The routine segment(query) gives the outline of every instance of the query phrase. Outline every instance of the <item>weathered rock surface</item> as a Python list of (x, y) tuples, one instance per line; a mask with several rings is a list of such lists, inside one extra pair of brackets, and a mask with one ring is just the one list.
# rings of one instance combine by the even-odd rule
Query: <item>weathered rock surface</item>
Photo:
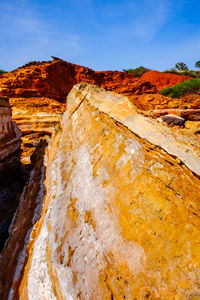
[(44, 98), (10, 98), (10, 102), (12, 110), (13, 119), (24, 134), (29, 134), (37, 132), (41, 133), (52, 134), (56, 129), (56, 128), (60, 126), (60, 118), (65, 109), (65, 104), (60, 103), (57, 101), (52, 99), (48, 99), (43, 97)]
[(141, 78), (142, 80), (147, 81), (155, 85), (158, 90), (175, 85), (185, 80), (188, 80), (193, 78), (189, 76), (175, 75), (177, 74), (158, 72), (160, 71), (149, 71), (145, 73), (141, 76)]
[(20, 170), (20, 152), (21, 136), (21, 132), (17, 126), (13, 121), (11, 117), (11, 110), (8, 98), (0, 96), (0, 251), (1, 251), (8, 234), (8, 228), (18, 204), (19, 196), (22, 188), (23, 182), (23, 178), (19, 178)]
[(44, 97), (65, 102), (67, 95), (75, 83), (86, 82), (99, 85), (108, 90), (114, 91), (128, 95), (129, 94), (154, 93), (156, 90), (155, 86), (148, 82), (140, 79), (134, 75), (123, 72), (114, 71), (96, 72), (91, 69), (81, 66), (69, 63), (59, 59), (48, 62), (44, 62), (40, 64), (30, 64), (3, 75), (0, 79), (0, 94), (12, 97)]
[(130, 95), (129, 98), (133, 104), (137, 106), (137, 108), (144, 112), (147, 115), (157, 118), (160, 116), (167, 114), (175, 114), (187, 120), (200, 121), (200, 94), (193, 94), (178, 98), (172, 98), (164, 96), (160, 94), (144, 94), (142, 95)]
[(21, 132), (17, 126), (13, 121), (11, 117), (12, 114), (8, 98), (0, 96), (0, 172), (2, 170), (1, 169), (7, 167), (16, 163), (19, 162), (20, 149), (21, 139)]
[(81, 84), (74, 87), (68, 97), (67, 108), (62, 120), (62, 128), (49, 145), (45, 185), (46, 190), (41, 216), (32, 230), (29, 243), (26, 249), (28, 256), (24, 270), (19, 266), (22, 276), (18, 276), (16, 270), (9, 299), (101, 299), (198, 299), (200, 295), (200, 222), (199, 214), (200, 204), (199, 178), (200, 172), (200, 150), (198, 137), (188, 135), (186, 129), (182, 131), (159, 124), (156, 120), (140, 115), (128, 99), (120, 95), (86, 84)]
[[(13, 117), (20, 129), (25, 133), (42, 132), (52, 134), (55, 126), (59, 126), (60, 120), (59, 116), (65, 109), (65, 99), (74, 84), (82, 82), (92, 83), (104, 88), (109, 91), (114, 91), (129, 97), (138, 108), (146, 110), (165, 108), (169, 109), (177, 106), (178, 101), (157, 94), (157, 89), (161, 89), (161, 87), (171, 86), (183, 80), (190, 79), (189, 77), (151, 71), (146, 73), (140, 78), (134, 75), (125, 72), (111, 71), (96, 72), (91, 69), (81, 66), (69, 63), (55, 57), (53, 61), (45, 62), (33, 62), (6, 74), (0, 76), (0, 95), (10, 96), (13, 113)], [(189, 115), (187, 119), (194, 120), (199, 120), (195, 109)], [(186, 108), (191, 108), (190, 101)]]
[[(45, 167), (43, 163), (44, 157), (45, 148), (48, 142), (45, 141), (41, 141), (32, 157), (32, 163), (33, 167), (30, 173), (29, 177), (21, 195), (19, 205), (16, 212), (11, 225), (9, 229), (10, 234), (2, 253), (0, 257), (0, 299), (8, 299), (9, 291), (13, 281), (21, 280), (20, 279), (22, 275), (23, 268), (28, 258), (26, 251), (27, 244), (28, 244), (31, 232), (35, 223), (40, 216), (40, 214), (42, 207), (42, 201), (45, 191), (44, 187), (45, 171)], [(13, 291), (11, 288), (9, 299), (12, 299)]]

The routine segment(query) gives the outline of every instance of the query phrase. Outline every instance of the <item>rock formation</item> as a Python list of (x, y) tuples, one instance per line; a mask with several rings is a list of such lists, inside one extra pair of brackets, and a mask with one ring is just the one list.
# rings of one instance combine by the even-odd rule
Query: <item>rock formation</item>
[[(30, 234), (32, 230), (35, 223), (40, 216), (41, 211), (42, 207), (42, 200), (45, 192), (44, 185), (45, 171), (45, 167), (43, 163), (44, 157), (44, 153), (46, 145), (46, 141), (41, 141), (37, 146), (36, 152), (32, 155), (31, 161), (33, 166), (26, 184), (22, 192), (19, 201), (19, 205), (12, 221), (12, 223), (9, 229), (9, 237), (5, 245), (0, 257), (0, 299), (8, 299), (8, 295), (11, 284), (12, 286), (12, 281), (19, 280), (21, 275), (20, 273), (21, 269), (23, 270), (24, 265), (28, 259), (26, 251), (27, 246), (30, 238)], [(10, 290), (10, 299), (15, 299), (12, 296), (12, 290)]]
[(17, 177), (20, 173), (20, 152), (21, 136), (21, 132), (17, 126), (11, 118), (11, 110), (8, 98), (6, 97), (0, 97), (0, 252), (8, 235), (8, 228), (18, 204), (19, 196), (21, 192), (23, 182), (23, 178)]
[(11, 118), (12, 113), (11, 110), (8, 98), (0, 96), (0, 171), (5, 168), (15, 165), (15, 163), (19, 162), (20, 152), (21, 136), (21, 132)]
[(165, 73), (157, 71), (149, 71), (145, 73), (141, 76), (141, 78), (142, 80), (147, 81), (154, 85), (155, 85), (158, 90), (175, 85), (185, 80), (193, 79), (191, 78), (193, 77), (180, 75), (169, 73)]
[[(35, 225), (25, 227), (29, 241), (24, 241), (24, 248), (16, 266), (5, 270), (1, 280), (5, 285), (8, 272), (14, 275), (1, 294), (4, 299), (22, 299), (118, 299), (200, 299), (200, 220), (199, 216), (200, 202), (199, 180), (200, 172), (200, 139), (198, 135), (191, 135), (190, 127), (182, 129), (175, 127), (171, 128), (150, 117), (146, 117), (138, 112), (137, 108), (124, 96), (87, 84), (83, 83), (74, 86), (67, 99), (67, 109), (62, 118), (61, 127), (51, 139), (45, 159), (41, 161), (40, 166), (46, 165), (46, 178), (44, 182), (45, 195), (43, 199), (41, 216), (37, 215), (38, 220)], [(16, 216), (12, 229), (22, 228), (23, 221)], [(8, 240), (7, 249), (12, 249), (12, 243)], [(8, 250), (7, 255), (11, 257), (12, 250)], [(33, 179), (27, 191), (34, 185)], [(32, 208), (36, 207), (33, 198)], [(3, 264), (0, 260), (0, 270)], [(20, 207), (24, 204), (22, 199)]]
[(79, 83), (83, 81), (99, 85), (108, 90), (116, 91), (128, 96), (133, 94), (156, 93), (156, 87), (149, 82), (138, 79), (135, 75), (122, 72), (114, 71), (96, 72), (88, 68), (69, 63), (57, 58), (49, 62), (35, 62), (28, 64), (9, 73), (5, 74), (0, 77), (0, 95), (9, 96), (13, 114), (13, 118), (21, 130), (25, 134), (31, 134), (37, 132), (43, 132), (51, 135), (54, 130), (55, 126), (59, 127), (60, 121), (60, 116), (65, 110), (66, 97), (74, 84)]
[(65, 102), (67, 95), (75, 83), (86, 82), (101, 86), (107, 90), (111, 90), (128, 95), (132, 94), (151, 93), (156, 92), (155, 86), (148, 82), (140, 79), (133, 74), (122, 72), (114, 71), (96, 72), (91, 69), (81, 66), (69, 63), (62, 60), (55, 60), (48, 62), (44, 62), (40, 64), (34, 64), (26, 65), (7, 74), (4, 74), (0, 79), (0, 94), (12, 97), (22, 98), (31, 97), (44, 97), (60, 101), (61, 102)]

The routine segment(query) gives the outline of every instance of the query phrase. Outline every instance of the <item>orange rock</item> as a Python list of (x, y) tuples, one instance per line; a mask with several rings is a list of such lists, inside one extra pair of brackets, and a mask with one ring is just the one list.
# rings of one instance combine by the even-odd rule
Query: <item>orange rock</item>
[(27, 247), (28, 257), (21, 279), (16, 274), (10, 294), (13, 293), (21, 299), (133, 299), (194, 299), (200, 297), (200, 222), (199, 211), (200, 157), (199, 138), (165, 126), (152, 119), (139, 114), (136, 109), (126, 97), (86, 84), (75, 85), (68, 97), (68, 105), (62, 121), (62, 128), (49, 145), (45, 186), (46, 193), (44, 198), (41, 216), (31, 233), (30, 242)]
[(124, 72), (112, 71), (96, 72), (91, 69), (81, 66), (69, 63), (62, 60), (55, 60), (50, 62), (36, 63), (30, 64), (3, 75), (0, 78), (0, 94), (12, 97), (44, 97), (65, 102), (67, 96), (74, 84), (82, 82), (82, 81), (98, 85), (103, 87), (107, 90), (112, 90), (124, 94), (132, 94), (151, 93), (156, 92), (155, 86), (148, 82), (140, 79), (133, 74), (129, 74)]
[(151, 84), (155, 85), (158, 90), (175, 85), (178, 83), (183, 82), (181, 81), (192, 79), (192, 77), (188, 76), (177, 75), (175, 74), (159, 72), (160, 71), (148, 71), (141, 76), (141, 79), (145, 81), (149, 81)]

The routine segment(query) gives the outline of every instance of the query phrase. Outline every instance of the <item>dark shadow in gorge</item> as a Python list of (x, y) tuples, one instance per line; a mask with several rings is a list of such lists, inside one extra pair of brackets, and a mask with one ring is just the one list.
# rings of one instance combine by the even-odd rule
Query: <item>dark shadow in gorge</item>
[[(31, 164), (32, 168), (29, 172), (29, 177), (21, 194), (20, 204), (17, 210), (16, 215), (13, 219), (9, 236), (6, 242), (0, 258), (0, 300), (7, 300), (12, 283), (16, 268), (18, 271), (17, 281), (19, 282), (24, 270), (24, 267), (28, 256), (25, 249), (27, 244), (29, 241), (31, 231), (35, 223), (39, 217), (42, 209), (43, 199), (45, 192), (44, 181), (46, 168), (44, 165), (44, 159), (45, 149), (47, 145), (47, 140), (41, 140), (37, 146), (35, 151), (31, 157)], [(14, 294), (12, 299), (18, 299), (17, 290), (17, 283), (15, 283), (16, 295), (13, 289)], [(20, 265), (18, 265), (20, 253), (24, 259), (20, 259)], [(26, 178), (27, 180), (27, 173)]]
[(2, 250), (5, 242), (8, 237), (8, 230), (12, 220), (14, 214), (18, 206), (20, 197), (24, 186), (29, 175), (30, 170), (30, 166), (27, 166), (17, 163), (11, 166), (7, 165), (0, 173), (0, 254)]

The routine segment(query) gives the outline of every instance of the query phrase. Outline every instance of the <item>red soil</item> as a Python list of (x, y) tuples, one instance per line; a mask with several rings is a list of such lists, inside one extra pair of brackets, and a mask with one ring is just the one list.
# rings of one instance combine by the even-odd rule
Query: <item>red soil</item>
[(161, 90), (161, 89), (175, 85), (185, 80), (189, 80), (193, 78), (192, 77), (179, 75), (168, 73), (164, 73), (156, 71), (151, 71), (144, 73), (141, 78), (141, 80), (147, 81), (156, 86), (157, 90)]
[(127, 95), (149, 93), (156, 93), (157, 91), (156, 87), (149, 82), (140, 79), (134, 75), (123, 72), (115, 71), (96, 72), (91, 69), (82, 66), (76, 65), (60, 60), (54, 60), (50, 62), (36, 63), (30, 64), (3, 75), (0, 78), (0, 94), (12, 97), (46, 97), (65, 102), (67, 95), (75, 83), (86, 82), (100, 86), (106, 89)]

